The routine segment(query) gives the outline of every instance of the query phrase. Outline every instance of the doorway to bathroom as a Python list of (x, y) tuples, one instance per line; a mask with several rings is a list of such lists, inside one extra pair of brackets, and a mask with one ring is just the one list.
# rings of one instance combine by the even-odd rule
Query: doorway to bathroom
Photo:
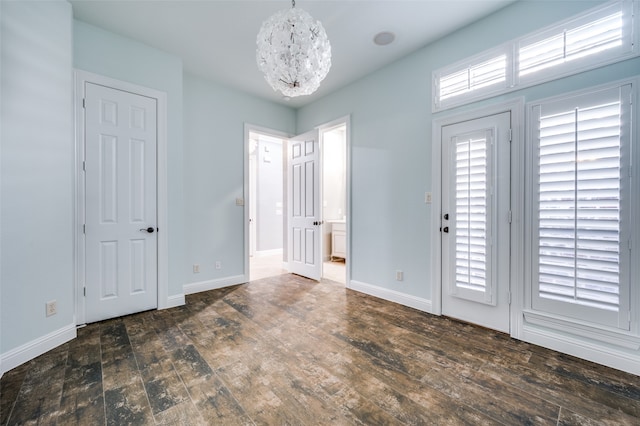
[[(319, 207), (312, 231), (320, 244), (315, 249), (306, 243), (302, 245), (306, 252), (303, 257), (314, 257), (321, 272), (312, 279), (322, 278), (346, 284), (349, 246), (348, 229), (348, 119), (342, 119), (317, 128), (313, 143), (320, 155), (317, 159), (318, 177), (303, 185), (296, 185), (289, 167), (293, 164), (289, 156), (293, 155), (292, 146), (296, 144), (296, 138), (290, 138), (276, 131), (247, 125), (246, 134), (246, 149), (247, 155), (245, 179), (245, 202), (247, 258), (245, 263), (246, 277), (251, 281), (291, 272), (296, 273), (295, 241), (293, 237), (296, 231), (292, 221), (293, 192), (303, 190), (318, 191)], [(308, 145), (310, 141), (303, 141)]]
[(322, 208), (323, 268), (323, 278), (346, 284), (347, 240), (347, 124), (343, 122), (336, 125), (320, 129), (322, 181)]

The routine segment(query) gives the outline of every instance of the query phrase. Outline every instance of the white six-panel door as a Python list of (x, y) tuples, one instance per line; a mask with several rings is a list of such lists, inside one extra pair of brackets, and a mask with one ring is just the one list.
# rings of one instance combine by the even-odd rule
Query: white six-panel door
[(156, 156), (157, 144), (157, 100), (92, 83), (86, 83), (85, 90), (85, 263), (86, 311), (85, 318), (87, 323), (150, 309), (157, 307), (157, 194), (156, 190), (157, 168)]
[(316, 130), (291, 139), (289, 144), (288, 157), (288, 246), (289, 268), (290, 272), (316, 280), (320, 280), (322, 273), (321, 242), (322, 238), (320, 194), (320, 164), (318, 131)]
[(510, 112), (489, 116), (446, 126), (442, 130), (442, 229), (442, 314), (504, 332), (510, 332), (509, 285), (510, 227), (509, 219), (510, 199)]

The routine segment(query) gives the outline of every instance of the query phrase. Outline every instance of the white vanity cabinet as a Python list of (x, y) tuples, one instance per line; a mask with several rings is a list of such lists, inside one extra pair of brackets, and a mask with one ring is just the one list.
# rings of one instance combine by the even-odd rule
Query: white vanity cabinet
[(331, 222), (332, 226), (331, 233), (331, 261), (335, 258), (346, 258), (346, 223), (342, 221), (337, 221), (335, 222)]

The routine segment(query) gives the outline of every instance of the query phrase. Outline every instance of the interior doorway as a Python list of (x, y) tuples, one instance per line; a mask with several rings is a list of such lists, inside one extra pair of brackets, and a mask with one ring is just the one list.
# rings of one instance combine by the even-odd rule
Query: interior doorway
[[(272, 130), (246, 125), (245, 130), (246, 149), (245, 176), (245, 216), (246, 220), (245, 235), (246, 250), (245, 273), (246, 279), (251, 281), (291, 272), (290, 246), (295, 241), (289, 241), (293, 234), (288, 219), (288, 210), (292, 188), (287, 188), (293, 181), (288, 169), (288, 155), (293, 153), (291, 145), (296, 139)], [(319, 177), (314, 181), (320, 196), (317, 205), (323, 207), (319, 210), (316, 224), (321, 247), (316, 255), (320, 264), (320, 273), (312, 279), (322, 278), (347, 284), (348, 256), (348, 117), (327, 124), (315, 130), (317, 147), (319, 152)]]
[(323, 278), (346, 284), (347, 240), (346, 224), (347, 218), (347, 126), (345, 121), (335, 126), (325, 128), (320, 131), (322, 161), (321, 159), (322, 177), (322, 224), (323, 248)]
[(284, 159), (284, 149), (287, 138), (280, 137), (252, 130), (249, 134), (248, 148), (249, 162), (249, 195), (248, 199), (249, 213), (249, 269), (250, 281), (281, 274), (286, 273), (283, 263), (284, 233)]

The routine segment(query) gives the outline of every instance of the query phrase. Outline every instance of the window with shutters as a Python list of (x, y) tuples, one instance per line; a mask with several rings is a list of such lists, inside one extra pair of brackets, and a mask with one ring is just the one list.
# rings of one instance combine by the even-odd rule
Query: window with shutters
[(629, 330), (628, 316), (630, 288), (629, 259), (630, 211), (631, 97), (631, 84), (537, 104), (530, 106), (530, 130), (535, 148), (530, 160), (533, 172), (532, 204), (532, 309)]
[(512, 40), (497, 48), (492, 49), (435, 71), (432, 76), (434, 112), (564, 77), (634, 57), (639, 55), (640, 29), (634, 15), (639, 15), (640, 3), (627, 0), (611, 2), (523, 37)]
[(434, 77), (434, 89), (436, 109), (443, 109), (458, 104), (462, 101), (467, 102), (471, 99), (486, 97), (498, 93), (504, 92), (512, 79), (508, 72), (509, 68), (507, 64), (511, 62), (509, 49), (499, 48), (481, 54), (435, 72)]
[(630, 4), (625, 5), (621, 2), (616, 2), (540, 32), (522, 39), (518, 43), (517, 67), (518, 71), (518, 84), (523, 84), (539, 82), (593, 68), (625, 55), (632, 51), (633, 47), (631, 19), (632, 15)]

